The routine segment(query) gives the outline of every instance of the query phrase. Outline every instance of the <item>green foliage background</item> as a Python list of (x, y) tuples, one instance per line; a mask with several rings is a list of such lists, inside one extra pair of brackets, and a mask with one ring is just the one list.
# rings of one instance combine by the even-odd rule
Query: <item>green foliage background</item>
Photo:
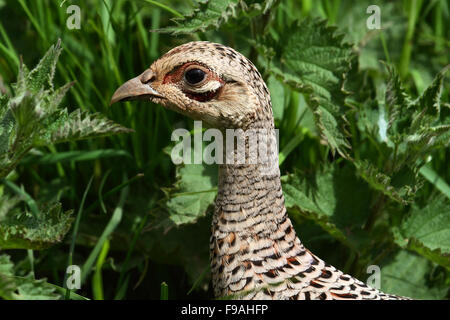
[[(0, 297), (6, 299), (196, 299), (213, 297), (209, 279), (209, 235), (213, 201), (217, 190), (217, 167), (198, 165), (174, 166), (170, 160), (171, 134), (176, 127), (194, 128), (192, 121), (151, 103), (135, 102), (109, 107), (109, 99), (120, 83), (139, 74), (164, 52), (190, 40), (208, 40), (234, 47), (256, 63), (271, 91), (276, 126), (280, 129), (280, 165), (287, 209), (300, 238), (310, 250), (331, 264), (365, 281), (369, 264), (381, 266), (381, 290), (420, 299), (449, 299), (450, 279), (450, 168), (449, 164), (450, 118), (448, 70), (450, 9), (447, 0), (378, 1), (216, 0), (202, 1), (154, 0), (52, 1), (0, 0), (0, 177)], [(82, 288), (73, 293), (63, 289), (67, 265), (78, 264), (82, 271)], [(62, 53), (52, 51), (57, 62), (53, 80), (52, 62), (35, 72), (19, 68), (22, 61), (32, 69), (52, 46), (61, 38)], [(381, 11), (381, 30), (368, 30), (366, 25), (368, 5), (377, 4)], [(67, 8), (74, 3), (81, 8), (81, 30), (66, 28)], [(29, 113), (43, 120), (27, 127)], [(20, 154), (12, 140), (22, 134)]]

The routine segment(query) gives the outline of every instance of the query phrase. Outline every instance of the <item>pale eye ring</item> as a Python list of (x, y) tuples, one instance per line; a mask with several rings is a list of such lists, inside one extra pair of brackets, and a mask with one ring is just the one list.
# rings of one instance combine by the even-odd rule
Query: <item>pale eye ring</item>
[(188, 70), (187, 70), (184, 75), (184, 78), (187, 83), (191, 85), (197, 85), (201, 83), (206, 77), (206, 72), (198, 68), (193, 68)]

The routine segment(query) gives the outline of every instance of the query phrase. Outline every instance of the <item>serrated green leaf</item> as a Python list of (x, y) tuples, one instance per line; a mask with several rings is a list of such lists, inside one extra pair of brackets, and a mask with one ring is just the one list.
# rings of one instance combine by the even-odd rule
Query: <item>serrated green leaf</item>
[[(440, 71), (431, 84), (414, 103), (414, 109), (423, 109), (420, 115), (426, 114), (436, 119), (440, 116), (441, 95), (442, 93), (443, 81), (446, 73), (450, 67), (449, 66)], [(413, 124), (420, 122), (416, 119), (413, 119)], [(412, 126), (415, 127), (415, 125)]]
[(0, 221), (0, 249), (43, 249), (60, 242), (69, 230), (72, 222), (72, 211), (63, 212), (60, 202), (55, 204), (40, 207), (38, 215), (34, 216), (17, 208), (12, 207), (10, 201), (0, 201), (2, 212), (6, 208), (9, 212), (4, 215)]
[(18, 95), (23, 94), (27, 87), (27, 79), (30, 72), (26, 65), (22, 62), (21, 63), (19, 67), (17, 78), (17, 82), (13, 84), (12, 85), (16, 95)]
[(388, 120), (388, 132), (395, 144), (399, 138), (396, 137), (402, 134), (408, 130), (411, 123), (410, 118), (412, 111), (410, 107), (411, 101), (404, 88), (400, 80), (400, 77), (394, 68), (388, 66), (388, 69), (390, 76), (386, 89), (385, 103), (389, 119)]
[(12, 261), (11, 262), (10, 256), (6, 254), (2, 254), (1, 256), (0, 254), (0, 273), (6, 275), (13, 275), (14, 273), (14, 269), (13, 271), (14, 265)]
[(55, 293), (55, 288), (47, 283), (45, 279), (34, 280), (32, 276), (28, 276), (28, 277), (17, 279), (18, 284), (17, 288), (17, 292), (12, 295), (15, 300), (57, 300), (61, 298), (60, 294)]
[(384, 118), (382, 113), (381, 113), (379, 108), (377, 102), (373, 100), (369, 100), (364, 103), (361, 106), (358, 113), (357, 124), (360, 131), (366, 133), (372, 137), (378, 142), (383, 142), (384, 138), (380, 133), (380, 122), (384, 122)]
[(3, 254), (0, 257), (0, 297), (4, 299), (13, 299), (13, 293), (17, 287), (15, 282), (13, 278), (11, 277), (14, 273), (14, 265), (11, 260), (9, 255)]
[(276, 54), (269, 68), (270, 72), (295, 89), (306, 94), (309, 98), (309, 105), (314, 111), (316, 122), (321, 131), (322, 135), (328, 142), (333, 151), (337, 151), (344, 156), (348, 155), (346, 149), (350, 147), (346, 139), (345, 128), (346, 121), (344, 116), (346, 111), (345, 102), (346, 94), (343, 89), (346, 73), (350, 70), (351, 61), (354, 57), (351, 45), (342, 42), (343, 35), (337, 35), (335, 27), (327, 27), (325, 21), (307, 19), (293, 26), (282, 35), (275, 50)]
[(31, 89), (32, 91), (37, 92), (41, 90), (48, 85), (53, 90), (53, 79), (56, 67), (57, 62), (62, 50), (61, 45), (61, 40), (59, 39), (57, 43), (51, 47), (37, 65), (32, 71), (28, 73), (26, 80), (27, 88)]
[(402, 222), (397, 231), (395, 228), (395, 235), (396, 243), (405, 248), (413, 250), (429, 259), (450, 269), (450, 200), (443, 195), (439, 195), (437, 198), (431, 199), (425, 207), (419, 207), (413, 204), (410, 214)]
[(369, 215), (369, 195), (367, 187), (362, 181), (357, 179), (353, 171), (349, 166), (341, 169), (335, 167), (328, 167), (314, 177), (305, 175), (295, 174), (282, 177), (282, 181), (286, 207), (288, 211), (294, 214), (299, 214), (318, 223), (323, 229), (342, 242), (350, 246), (347, 239), (349, 235), (359, 233), (359, 231)]
[(450, 255), (448, 252), (444, 253), (439, 247), (433, 250), (428, 247), (418, 240), (412, 237), (408, 242), (407, 246), (405, 248), (411, 251), (413, 251), (433, 262), (442, 266), (450, 270)]
[(55, 293), (55, 288), (46, 282), (45, 279), (36, 280), (30, 275), (26, 277), (19, 277), (14, 275), (14, 265), (11, 260), (9, 255), (3, 254), (0, 257), (0, 297), (9, 300), (52, 300), (59, 299), (61, 296)]
[(3, 94), (0, 93), (0, 115), (4, 115), (3, 114), (7, 109), (7, 104), (8, 100), (9, 100), (7, 95)]
[(0, 125), (0, 156), (5, 154), (10, 147), (11, 139), (11, 134), (14, 127), (15, 121), (15, 120), (11, 111), (6, 109), (4, 113), (0, 111), (0, 118), (1, 116)]
[(433, 267), (431, 263), (427, 259), (405, 250), (400, 250), (393, 258), (390, 262), (382, 266), (380, 279), (381, 281), (381, 290), (387, 292), (401, 296), (405, 296), (417, 299), (444, 299), (449, 288), (445, 286), (429, 286), (427, 279)]
[(441, 115), (441, 96), (443, 81), (445, 74), (449, 67), (444, 68), (435, 78), (431, 84), (418, 99), (414, 100), (408, 95), (402, 86), (398, 75), (393, 68), (388, 67), (390, 78), (386, 92), (386, 108), (388, 115), (389, 121), (387, 133), (389, 141), (395, 145), (397, 163), (393, 171), (398, 171), (404, 166), (416, 167), (417, 160), (429, 154), (434, 148), (449, 146), (450, 128), (449, 119), (444, 119)]
[(248, 16), (254, 16), (265, 13), (276, 3), (276, 0), (253, 1), (231, 0), (201, 0), (196, 2), (196, 8), (190, 13), (181, 18), (172, 19), (176, 25), (163, 28), (154, 31), (176, 34), (190, 34), (196, 32), (204, 32), (209, 29), (214, 28), (218, 28), (232, 18), (239, 18), (241, 12)]
[[(393, 200), (405, 205), (413, 201), (415, 195), (418, 189), (422, 187), (421, 180), (416, 181), (416, 180), (405, 182), (400, 182), (395, 185), (393, 185), (391, 176), (388, 175), (381, 172), (368, 161), (353, 161), (359, 175), (374, 189), (381, 192)], [(416, 177), (408, 172), (407, 176), (410, 178)]]
[(90, 114), (79, 109), (78, 109), (68, 115), (66, 110), (57, 119), (49, 132), (50, 134), (50, 141), (53, 143), (58, 143), (96, 137), (101, 137), (113, 134), (133, 132), (132, 130), (115, 123), (99, 113)]
[(61, 102), (70, 88), (74, 85), (74, 82), (71, 82), (55, 90), (49, 94), (46, 98), (46, 102), (48, 102), (43, 106), (45, 114), (49, 115), (53, 114), (58, 108)]
[(25, 91), (23, 95), (17, 96), (11, 99), (10, 104), (10, 110), (15, 119), (16, 135), (16, 144), (23, 144), (27, 142), (26, 140), (31, 140), (34, 132), (38, 132), (40, 125), (40, 120), (44, 115), (41, 108), (41, 104), (43, 100), (42, 94), (36, 95), (29, 91)]
[(205, 215), (208, 208), (213, 202), (216, 196), (217, 190), (217, 167), (209, 165), (189, 164), (183, 166), (177, 167), (177, 181), (175, 185), (175, 189), (170, 190), (170, 195), (166, 205), (169, 210), (170, 218), (176, 225), (195, 222), (199, 218)]
[(197, 7), (191, 13), (183, 18), (173, 19), (177, 26), (167, 27), (156, 31), (175, 34), (188, 33), (193, 33), (199, 31), (204, 32), (207, 28), (212, 27), (218, 28), (221, 24), (227, 21), (231, 17), (236, 16), (236, 11), (239, 4), (239, 0), (207, 0), (203, 1), (197, 1)]
[(23, 63), (20, 67), (17, 81), (13, 86), (15, 95), (11, 97), (0, 96), (0, 178), (5, 178), (31, 148), (56, 143), (96, 137), (101, 137), (117, 133), (122, 133), (131, 131), (107, 119), (99, 114), (89, 114), (78, 109), (69, 115), (66, 109), (61, 110), (59, 105), (67, 92), (74, 83), (69, 83), (55, 90), (52, 83), (58, 58), (61, 52), (61, 40), (56, 45), (52, 46), (31, 73)]

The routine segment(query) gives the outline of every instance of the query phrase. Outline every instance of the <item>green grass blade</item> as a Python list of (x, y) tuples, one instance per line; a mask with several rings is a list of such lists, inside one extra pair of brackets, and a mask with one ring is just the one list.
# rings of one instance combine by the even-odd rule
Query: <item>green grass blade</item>
[[(134, 177), (113, 188), (104, 194), (102, 196), (102, 200), (116, 193), (126, 187), (133, 182), (145, 176), (141, 172)], [(86, 209), (87, 212), (89, 212), (99, 205), (100, 201), (98, 200), (95, 202)]]
[(70, 162), (73, 161), (77, 162), (84, 161), (91, 161), (104, 158), (125, 157), (131, 159), (131, 155), (125, 150), (109, 149), (102, 149), (98, 150), (86, 151), (80, 150), (76, 150), (64, 152), (58, 152), (49, 154), (45, 154), (41, 156), (31, 155), (33, 156), (28, 156), (21, 161), (21, 164), (49, 164)]
[(15, 66), (18, 70), (20, 63), (20, 61), (16, 52), (9, 38), (7, 33), (4, 28), (2, 23), (0, 21), (0, 34), (6, 44), (6, 48), (3, 44), (0, 43), (0, 49), (7, 55), (12, 59), (15, 64)]
[(29, 9), (24, 0), (19, 0), (19, 2), (23, 9), (38, 33), (43, 40), (47, 43), (48, 43), (46, 33), (42, 30), (41, 26), (35, 18)]
[(450, 186), (433, 170), (429, 164), (422, 166), (419, 172), (425, 178), (431, 183), (439, 190), (448, 198), (450, 199)]
[(107, 212), (106, 207), (103, 200), (103, 189), (105, 184), (108, 177), (111, 172), (111, 168), (110, 170), (108, 170), (102, 179), (100, 183), (99, 189), (98, 192), (98, 197), (101, 208), (103, 212), (104, 213), (106, 214)]
[(293, 137), (285, 146), (279, 155), (279, 165), (281, 165), (292, 151), (297, 147), (304, 138), (304, 132), (301, 132)]
[(27, 193), (26, 193), (24, 189), (17, 186), (17, 185), (10, 181), (5, 179), (2, 179), (1, 181), (15, 193), (23, 199), (30, 209), (32, 214), (36, 219), (39, 215), (39, 210), (37, 204), (33, 198)]
[(102, 248), (104, 243), (116, 228), (122, 220), (123, 210), (123, 205), (125, 201), (126, 197), (128, 193), (128, 188), (124, 188), (121, 193), (121, 194), (118, 206), (115, 209), (111, 218), (90, 254), (82, 268), (82, 274), (81, 283), (83, 284), (90, 273), (93, 265)]
[(93, 276), (92, 282), (92, 286), (94, 298), (96, 300), (104, 300), (103, 280), (102, 273), (102, 268), (108, 254), (110, 246), (110, 243), (108, 239), (103, 243), (103, 244), (102, 248), (97, 260), (95, 272)]
[[(117, 293), (114, 299), (116, 300), (120, 300), (124, 289), (123, 290), (125, 283), (123, 282), (128, 282), (129, 278), (129, 277), (125, 278), (125, 276), (130, 258), (133, 251), (135, 247), (137, 241), (141, 233), (145, 226), (146, 226), (149, 215), (145, 215), (135, 232), (129, 248), (124, 262), (121, 268), (121, 270), (119, 278), (117, 287), (118, 287)], [(126, 286), (128, 286), (127, 283)]]
[(128, 288), (130, 277), (130, 275), (127, 275), (124, 280), (122, 285), (119, 288), (114, 298), (114, 300), (122, 300), (125, 296)]
[[(69, 266), (73, 264), (73, 254), (74, 252), (76, 239), (82, 215), (84, 205), (87, 194), (91, 186), (94, 176), (92, 176), (89, 181), (82, 198), (74, 226), (73, 233), (70, 246), (69, 252), (68, 263), (67, 265)], [(69, 299), (70, 295), (70, 289), (67, 288), (66, 295), (66, 299)], [(64, 283), (66, 283), (66, 279), (67, 275), (66, 273), (64, 280)]]
[(168, 300), (169, 289), (168, 286), (165, 282), (162, 282), (161, 285), (160, 301), (161, 300)]
[(172, 14), (180, 18), (183, 18), (183, 15), (175, 10), (157, 1), (149, 0), (143, 0), (148, 3), (156, 6), (171, 13)]
[(32, 248), (27, 250), (28, 257), (29, 263), (30, 261), (30, 266), (32, 277), (35, 278), (35, 269), (34, 256)]

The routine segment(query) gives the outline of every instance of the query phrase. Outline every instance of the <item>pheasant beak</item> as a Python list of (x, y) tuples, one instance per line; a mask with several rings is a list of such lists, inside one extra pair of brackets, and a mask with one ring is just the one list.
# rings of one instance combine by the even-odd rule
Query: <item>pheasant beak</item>
[(152, 70), (148, 69), (140, 75), (127, 81), (116, 90), (111, 98), (110, 105), (120, 101), (123, 101), (139, 99), (150, 99), (150, 101), (152, 97), (165, 98), (151, 86), (151, 82), (155, 81), (155, 76)]

